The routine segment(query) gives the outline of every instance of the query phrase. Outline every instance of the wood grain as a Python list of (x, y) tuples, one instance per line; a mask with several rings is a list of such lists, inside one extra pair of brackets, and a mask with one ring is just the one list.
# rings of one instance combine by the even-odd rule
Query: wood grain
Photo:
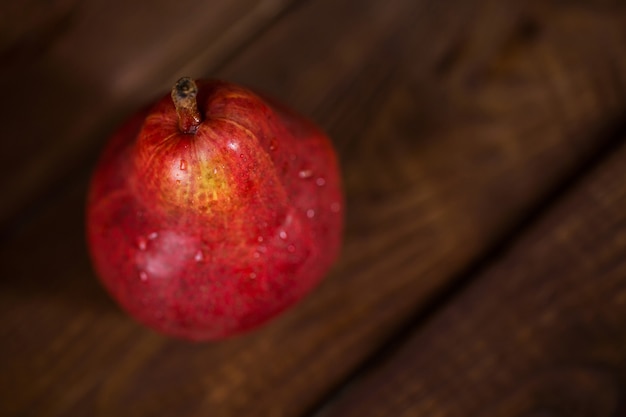
[(455, 297), (429, 320), (416, 328), (408, 340), (366, 372), (334, 403), (330, 404), (319, 416), (413, 416), (417, 415), (456, 416), (620, 416), (626, 413), (624, 399), (626, 372), (626, 184), (626, 144), (561, 199), (495, 261), (476, 276), (469, 288)]
[[(271, 93), (319, 121), (335, 140), (342, 160), (348, 201), (346, 241), (342, 259), (324, 284), (295, 309), (257, 332), (219, 343), (200, 345), (166, 339), (138, 326), (120, 313), (97, 285), (84, 248), (82, 216), (87, 170), (73, 169), (65, 187), (57, 187), (37, 215), (17, 229), (0, 244), (0, 337), (8, 342), (0, 345), (0, 366), (0, 414), (25, 416), (116, 415), (126, 416), (207, 415), (297, 416), (305, 413), (336, 388), (409, 319), (480, 256), (507, 235), (558, 186), (608, 145), (610, 132), (626, 111), (625, 11), (620, 5), (588, 6), (574, 2), (458, 1), (395, 1), (392, 6), (376, 1), (308, 0), (291, 9), (218, 71), (219, 75)], [(80, 159), (91, 152), (72, 143), (67, 160)], [(106, 114), (93, 117), (98, 125)], [(61, 161), (49, 154), (45, 161)], [(53, 79), (48, 88), (60, 88)]]
[[(131, 2), (94, 0), (59, 0), (43, 5), (34, 0), (26, 2), (15, 2), (3, 15), (5, 21), (0, 26), (0, 109), (3, 115), (0, 132), (4, 142), (0, 158), (0, 188), (4, 191), (0, 203), (0, 226), (4, 226), (29, 204), (41, 204), (41, 196), (71, 175), (72, 171), (91, 163), (104, 138), (128, 113), (165, 91), (182, 75), (196, 76), (217, 67), (294, 2), (289, 0), (239, 1), (224, 0), (207, 2), (195, 0), (168, 1), (164, 0)], [(8, 42), (10, 46), (3, 47), (2, 41)]]

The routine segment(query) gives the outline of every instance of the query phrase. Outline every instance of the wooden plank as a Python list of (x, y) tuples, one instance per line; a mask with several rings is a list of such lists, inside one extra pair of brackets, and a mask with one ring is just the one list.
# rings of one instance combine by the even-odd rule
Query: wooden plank
[(59, 0), (42, 5), (37, 2), (16, 2), (1, 15), (0, 34), (0, 107), (3, 121), (0, 125), (0, 189), (4, 190), (0, 204), (0, 225), (4, 225), (28, 204), (66, 177), (75, 169), (91, 163), (94, 153), (101, 145), (104, 133), (109, 131), (130, 111), (166, 89), (184, 72), (194, 76), (215, 68), (295, 1), (277, 0), (259, 2), (246, 0), (221, 0), (208, 2), (195, 0), (135, 2), (94, 0), (81, 1)]
[(405, 343), (367, 372), (319, 415), (324, 416), (447, 416), (618, 416), (626, 414), (626, 405), (623, 400), (626, 376), (626, 207), (626, 143), (557, 203), (494, 262), (477, 276), (470, 286), (422, 326), (417, 327)]
[[(342, 260), (322, 286), (295, 309), (259, 331), (220, 343), (196, 345), (166, 339), (136, 325), (121, 314), (98, 288), (84, 252), (82, 214), (86, 179), (84, 173), (35, 220), (0, 247), (0, 315), (1, 357), (7, 359), (0, 377), (0, 407), (3, 415), (226, 415), (301, 415), (371, 355), (419, 307), (518, 222), (556, 186), (606, 144), (596, 133), (609, 127), (626, 108), (623, 14), (621, 9), (595, 10), (565, 4), (536, 8), (501, 2), (463, 2), (443, 5), (435, 1), (399, 1), (392, 6), (375, 1), (310, 0), (292, 11), (220, 71), (221, 75), (271, 92), (320, 121), (335, 139), (340, 150), (348, 196), (346, 244)], [(542, 28), (536, 36), (527, 36), (529, 21)]]

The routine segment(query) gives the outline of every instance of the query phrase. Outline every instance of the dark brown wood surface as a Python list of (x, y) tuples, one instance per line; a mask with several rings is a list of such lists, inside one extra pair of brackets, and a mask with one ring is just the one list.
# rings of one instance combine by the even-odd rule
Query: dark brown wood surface
[(468, 289), (449, 299), (449, 303), (415, 328), (400, 347), (391, 350), (355, 382), (339, 399), (328, 406), (321, 416), (407, 416), (426, 415), (449, 416), (622, 416), (626, 413), (626, 253), (626, 144), (622, 144), (619, 149), (568, 191), (510, 245), (502, 249), (495, 261), (474, 275)]
[[(0, 48), (2, 67), (0, 182), (3, 192), (0, 208), (0, 415), (16, 416), (133, 415), (301, 416), (322, 410), (333, 415), (511, 415), (534, 412), (561, 415), (620, 415), (626, 352), (623, 299), (618, 289), (626, 283), (626, 273), (618, 267), (623, 258), (624, 150), (612, 156), (626, 137), (626, 7), (617, 1), (374, 1), (326, 0), (195, 2), (56, 1), (42, 6), (28, 1), (3, 14)], [(180, 75), (224, 77), (271, 94), (316, 120), (333, 138), (341, 159), (347, 198), (347, 226), (343, 257), (324, 283), (297, 307), (256, 332), (217, 343), (194, 344), (168, 339), (141, 327), (119, 311), (97, 283), (85, 251), (83, 215), (86, 186), (96, 155), (113, 127), (136, 106), (158, 94)]]

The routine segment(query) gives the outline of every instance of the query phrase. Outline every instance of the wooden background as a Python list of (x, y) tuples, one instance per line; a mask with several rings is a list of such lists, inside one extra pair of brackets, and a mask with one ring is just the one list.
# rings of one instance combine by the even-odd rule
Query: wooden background
[[(626, 5), (620, 0), (392, 0), (143, 0), (29, 0), (0, 4), (0, 416), (619, 416), (626, 416)], [(343, 256), (326, 281), (296, 308), (256, 332), (217, 343), (195, 344), (168, 339), (135, 324), (104, 293), (91, 270), (84, 242), (83, 210), (88, 176), (107, 136), (131, 111), (164, 91), (181, 75), (225, 78), (271, 94), (317, 121), (330, 134), (340, 154), (347, 196), (347, 228)]]

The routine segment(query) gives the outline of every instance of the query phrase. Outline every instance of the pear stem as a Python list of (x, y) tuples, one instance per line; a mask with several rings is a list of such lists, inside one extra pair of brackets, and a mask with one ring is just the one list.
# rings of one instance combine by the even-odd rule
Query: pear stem
[(172, 89), (171, 94), (172, 99), (177, 112), (179, 128), (183, 133), (190, 134), (194, 134), (197, 130), (201, 122), (201, 116), (198, 110), (197, 101), (196, 97), (198, 92), (198, 86), (191, 77), (183, 77), (178, 80)]

